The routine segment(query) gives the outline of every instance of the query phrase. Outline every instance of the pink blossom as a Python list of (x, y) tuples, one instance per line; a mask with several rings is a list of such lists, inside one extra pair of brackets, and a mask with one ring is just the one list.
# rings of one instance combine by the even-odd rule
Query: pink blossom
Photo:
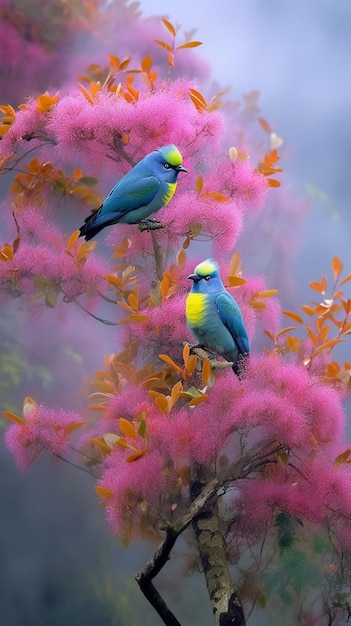
[(10, 426), (5, 434), (5, 441), (8, 448), (14, 455), (18, 466), (23, 469), (29, 466), (37, 457), (43, 449), (48, 450), (53, 456), (62, 456), (68, 448), (70, 441), (70, 432), (83, 422), (77, 414), (61, 409), (53, 409), (40, 405), (28, 411), (24, 417), (23, 424), (16, 423)]
[(117, 449), (109, 456), (102, 474), (100, 484), (111, 491), (111, 496), (106, 503), (106, 513), (108, 521), (114, 532), (129, 539), (139, 538), (141, 534), (140, 524), (143, 517), (143, 511), (147, 510), (147, 519), (158, 519), (158, 507), (162, 492), (165, 488), (167, 483), (166, 473), (164, 469), (164, 460), (157, 450), (148, 453), (143, 457), (132, 463), (126, 463), (124, 451)]

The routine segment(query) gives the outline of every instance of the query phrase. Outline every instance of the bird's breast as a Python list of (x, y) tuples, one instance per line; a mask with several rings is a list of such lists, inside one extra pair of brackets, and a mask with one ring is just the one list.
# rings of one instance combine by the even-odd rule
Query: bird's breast
[(162, 201), (164, 205), (168, 204), (175, 192), (177, 183), (167, 183), (166, 186), (167, 186), (167, 190), (165, 194), (163, 196)]
[(205, 294), (197, 293), (190, 293), (187, 298), (186, 303), (186, 315), (188, 323), (193, 326), (200, 326), (204, 323), (207, 306), (207, 298)]

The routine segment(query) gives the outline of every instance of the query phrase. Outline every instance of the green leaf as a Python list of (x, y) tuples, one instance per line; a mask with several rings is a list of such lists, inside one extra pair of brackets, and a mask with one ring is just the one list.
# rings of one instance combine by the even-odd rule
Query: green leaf
[(83, 176), (83, 177), (79, 179), (79, 183), (87, 186), (90, 187), (94, 186), (99, 182), (97, 178), (89, 176)]
[(146, 434), (147, 426), (145, 419), (142, 419), (139, 425), (138, 432), (139, 435), (143, 438), (145, 438)]

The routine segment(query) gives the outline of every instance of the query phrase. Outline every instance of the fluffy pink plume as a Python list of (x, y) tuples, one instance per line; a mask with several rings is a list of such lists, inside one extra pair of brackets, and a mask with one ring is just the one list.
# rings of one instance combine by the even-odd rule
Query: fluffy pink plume
[[(146, 510), (148, 519), (158, 519), (158, 507), (161, 495), (167, 484), (166, 474), (164, 470), (164, 458), (155, 450), (148, 455), (133, 463), (126, 463), (124, 451), (117, 449), (109, 457), (102, 474), (101, 485), (111, 491), (111, 495), (106, 504), (106, 512), (107, 518), (114, 532), (122, 537), (127, 535), (129, 539), (140, 537), (140, 524)], [(154, 488), (150, 491), (150, 480)]]
[(76, 427), (82, 423), (81, 418), (76, 414), (59, 408), (55, 409), (40, 405), (26, 412), (23, 418), (23, 424), (16, 423), (10, 426), (5, 434), (5, 441), (8, 448), (14, 455), (18, 466), (23, 469), (29, 466), (38, 456), (44, 448), (54, 456), (62, 456), (66, 451), (70, 442), (70, 434)]

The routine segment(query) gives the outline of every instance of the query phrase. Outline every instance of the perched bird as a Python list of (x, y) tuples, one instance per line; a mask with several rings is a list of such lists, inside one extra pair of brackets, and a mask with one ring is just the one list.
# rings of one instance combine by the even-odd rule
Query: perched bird
[(119, 223), (131, 224), (142, 223), (149, 224), (156, 220), (148, 220), (149, 216), (167, 204), (171, 199), (176, 189), (178, 173), (187, 171), (182, 165), (182, 156), (178, 149), (175, 145), (171, 144), (159, 148), (148, 154), (139, 162), (124, 176), (118, 181), (100, 207), (87, 217), (84, 224), (80, 229), (80, 236), (85, 236), (86, 242), (107, 226)]
[(193, 273), (187, 277), (194, 282), (186, 301), (186, 318), (188, 327), (198, 342), (197, 347), (201, 347), (209, 351), (222, 356), (228, 361), (233, 361), (232, 369), (239, 376), (249, 354), (249, 342), (242, 314), (238, 305), (234, 299), (227, 291), (224, 286), (219, 273), (219, 264), (214, 260), (210, 258), (197, 265)]

